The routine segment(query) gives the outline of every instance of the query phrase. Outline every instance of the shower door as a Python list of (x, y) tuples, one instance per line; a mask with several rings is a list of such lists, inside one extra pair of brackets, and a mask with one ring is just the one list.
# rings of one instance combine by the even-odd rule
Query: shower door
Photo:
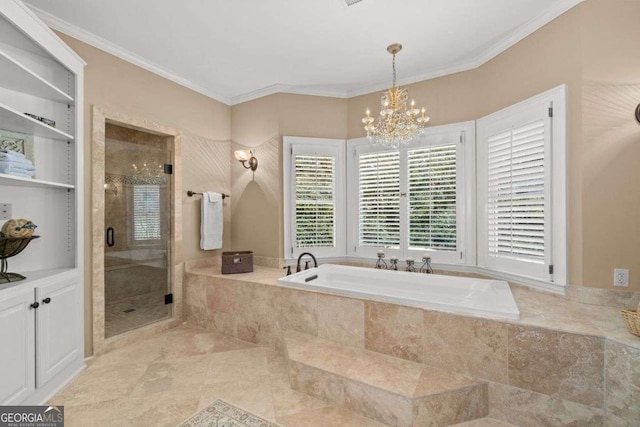
[(172, 175), (165, 173), (165, 164), (170, 164), (170, 151), (166, 137), (156, 135), (114, 125), (107, 123), (105, 153), (105, 246), (104, 250), (105, 314), (105, 337), (108, 338), (170, 317), (171, 288), (169, 263), (170, 245), (171, 179)]

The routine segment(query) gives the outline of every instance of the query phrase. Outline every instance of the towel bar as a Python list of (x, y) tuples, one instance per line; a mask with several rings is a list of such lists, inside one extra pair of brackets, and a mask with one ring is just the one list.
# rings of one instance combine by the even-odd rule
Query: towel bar
[[(188, 191), (187, 192), (187, 196), (190, 197), (194, 196), (195, 195), (201, 195), (204, 193), (200, 192), (194, 192), (190, 190)], [(230, 195), (222, 193), (222, 199), (229, 198), (230, 198)]]

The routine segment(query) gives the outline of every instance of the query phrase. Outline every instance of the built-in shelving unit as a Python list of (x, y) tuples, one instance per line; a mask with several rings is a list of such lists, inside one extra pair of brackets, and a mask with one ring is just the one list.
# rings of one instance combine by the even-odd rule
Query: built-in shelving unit
[(67, 189), (75, 189), (74, 185), (50, 181), (46, 181), (42, 180), (23, 177), (5, 174), (0, 174), (0, 186), (4, 185), (26, 187), (54, 188)]
[[(83, 187), (83, 118), (82, 114), (84, 62), (19, 0), (3, 0), (0, 4), (0, 142), (2, 146), (25, 154), (35, 165), (35, 178), (28, 178), (0, 173), (0, 204), (9, 204), (12, 218), (26, 218), (38, 226), (35, 233), (39, 238), (32, 241), (22, 252), (8, 259), (8, 271), (26, 276), (24, 280), (0, 284), (0, 329), (5, 347), (12, 351), (0, 353), (0, 405), (42, 404), (81, 370), (84, 365), (83, 323), (84, 291), (83, 222), (84, 214)], [(27, 113), (55, 121), (55, 126), (50, 126), (24, 114)]]
[(27, 116), (4, 104), (0, 103), (0, 124), (4, 130), (8, 130), (21, 133), (30, 134), (34, 136), (56, 140), (67, 141), (74, 141), (74, 136)]
[(18, 60), (12, 57), (10, 53), (4, 51), (0, 47), (0, 86), (16, 91), (45, 99), (63, 103), (74, 103), (74, 98), (49, 82), (32, 70)]

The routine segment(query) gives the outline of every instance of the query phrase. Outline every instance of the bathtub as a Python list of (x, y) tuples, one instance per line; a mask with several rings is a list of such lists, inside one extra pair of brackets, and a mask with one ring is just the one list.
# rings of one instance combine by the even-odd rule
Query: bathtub
[(278, 279), (280, 285), (293, 288), (323, 292), (393, 303), (459, 314), (464, 314), (495, 319), (519, 319), (520, 314), (507, 281), (489, 280), (431, 274), (412, 273), (401, 271), (380, 270), (347, 266), (326, 264)]

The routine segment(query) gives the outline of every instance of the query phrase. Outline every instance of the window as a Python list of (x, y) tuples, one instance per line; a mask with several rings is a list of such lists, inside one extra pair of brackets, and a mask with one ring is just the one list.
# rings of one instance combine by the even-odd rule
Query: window
[(285, 154), (284, 159), (285, 167), (284, 178), (285, 208), (285, 258), (296, 258), (301, 252), (309, 251), (318, 256), (343, 256), (345, 237), (344, 214), (345, 210), (344, 191), (344, 141), (321, 139), (284, 137)]
[(133, 237), (134, 243), (150, 243), (161, 239), (161, 220), (160, 197), (160, 185), (133, 185)]
[[(420, 141), (398, 150), (386, 150), (371, 145), (367, 139), (348, 141), (349, 179), (348, 183), (350, 238), (353, 243), (348, 245), (350, 254), (358, 257), (369, 258), (374, 257), (377, 250), (383, 248), (388, 255), (419, 258), (426, 252), (432, 256), (435, 262), (448, 263), (475, 262), (473, 227), (473, 197), (467, 194), (465, 188), (473, 189), (475, 128), (473, 122), (428, 128), (426, 135)], [(466, 243), (470, 249), (462, 250)]]
[(359, 157), (359, 208), (358, 212), (359, 226), (359, 246), (377, 248), (400, 248), (400, 193), (399, 152), (378, 153), (364, 154)]
[(478, 121), (478, 184), (479, 264), (490, 269), (549, 281), (566, 282), (566, 263), (565, 258), (566, 245), (564, 141), (564, 86), (491, 115)]
[(450, 144), (438, 146), (430, 146), (415, 150), (409, 150), (407, 156), (409, 219), (409, 249), (455, 251), (457, 247), (457, 143)]
[(335, 247), (336, 235), (336, 229), (335, 225), (336, 215), (335, 193), (336, 163), (335, 157), (318, 155), (296, 154), (293, 159), (295, 166), (295, 193), (296, 247), (301, 248), (326, 247)]
[(487, 139), (488, 151), (487, 209), (488, 247), (489, 255), (527, 259), (534, 262), (544, 263), (545, 259), (544, 230), (545, 198), (544, 156), (545, 140), (545, 120), (537, 120), (532, 122), (499, 134), (491, 136)]

